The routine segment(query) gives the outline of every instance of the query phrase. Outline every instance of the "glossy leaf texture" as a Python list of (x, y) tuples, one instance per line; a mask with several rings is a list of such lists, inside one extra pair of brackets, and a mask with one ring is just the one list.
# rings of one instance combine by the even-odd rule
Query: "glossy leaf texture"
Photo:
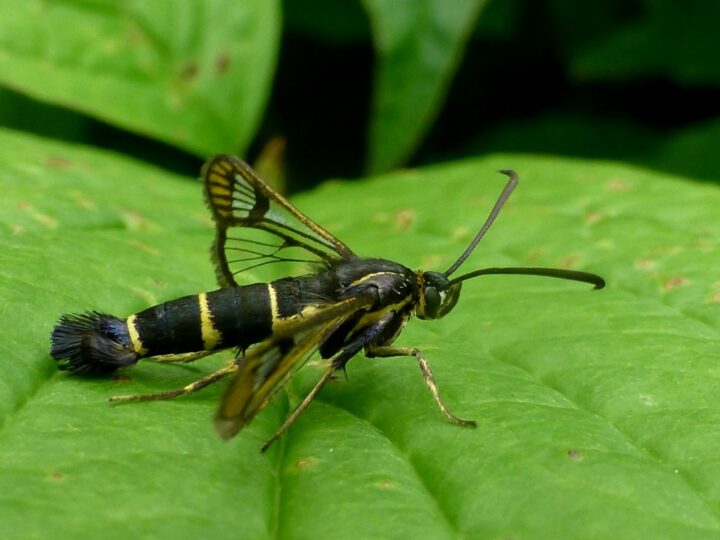
[(223, 356), (183, 367), (143, 363), (113, 378), (82, 379), (57, 372), (48, 354), (50, 329), (60, 313), (97, 309), (123, 316), (158, 302), (216, 287), (207, 251), (213, 234), (198, 184), (122, 157), (4, 131), (0, 133), (0, 300), (2, 319), (0, 326), (0, 523), (20, 537), (91, 538), (163, 537), (266, 538), (716, 538), (720, 531), (720, 239), (719, 188), (611, 162), (516, 155), (496, 155), (352, 183), (333, 182), (295, 199), (297, 205), (363, 255), (393, 258), (413, 268), (444, 269), (467, 245), (502, 188), (501, 167), (518, 170), (522, 183), (463, 270), (502, 265), (562, 266), (598, 272), (609, 281), (606, 290), (594, 291), (584, 284), (521, 276), (489, 276), (466, 282), (456, 310), (440, 321), (411, 321), (397, 343), (422, 348), (430, 362), (445, 400), (457, 415), (478, 419), (477, 430), (450, 425), (436, 409), (413, 359), (353, 359), (347, 377), (327, 386), (287, 435), (265, 455), (258, 448), (320, 374), (311, 362), (253, 423), (227, 444), (214, 435), (211, 418), (223, 389), (222, 383), (184, 399), (110, 407), (109, 395), (177, 388), (222, 364)]
[(280, 7), (276, 0), (248, 0), (241, 2), (225, 0), (194, 0), (179, 2), (168, 0), (118, 2), (114, 0), (95, 0), (91, 2), (69, 2), (57, 0), (33, 0), (26, 2), (2, 0), (0, 4), (0, 82), (37, 99), (76, 110), (131, 131), (174, 145), (202, 156), (215, 152), (243, 152), (254, 135), (268, 97), (271, 78), (274, 72), (280, 32)]

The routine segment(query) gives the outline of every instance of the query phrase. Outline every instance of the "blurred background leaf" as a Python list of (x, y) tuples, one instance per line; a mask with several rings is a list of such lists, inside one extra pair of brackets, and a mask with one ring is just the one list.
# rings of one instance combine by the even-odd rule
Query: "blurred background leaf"
[(666, 77), (681, 85), (693, 86), (720, 85), (720, 65), (717, 61), (717, 47), (716, 22), (720, 17), (720, 3), (713, 0), (693, 0), (681, 3), (670, 0), (654, 0), (642, 2), (643, 16), (618, 24), (615, 29), (610, 29), (579, 55), (573, 64), (573, 71), (581, 78), (601, 80), (632, 80), (641, 77)]
[(376, 79), (369, 136), (369, 171), (380, 171), (390, 169), (406, 160), (428, 128), (442, 104), (442, 98), (458, 64), (467, 39), (486, 0), (477, 0), (450, 4), (442, 0), (363, 0), (371, 20), (377, 58)]
[(26, 2), (3, 0), (0, 4), (0, 82), (16, 91), (42, 101), (75, 110), (125, 129), (154, 138), (200, 156), (215, 152), (244, 152), (256, 130), (266, 101), (275, 63), (280, 31), (279, 4), (272, 0), (248, 0), (237, 2), (225, 0), (135, 1), (96, 0), (85, 2), (33, 0)]
[[(207, 153), (236, 152), (254, 161), (271, 141), (285, 140), (283, 164), (290, 192), (334, 176), (352, 177), (405, 165), (413, 166), (495, 151), (523, 151), (616, 159), (712, 181), (720, 180), (720, 158), (714, 150), (714, 127), (720, 114), (717, 56), (720, 52), (713, 25), (720, 15), (717, 1), (586, 0), (581, 6), (570, 0), (474, 0), (462, 3), (367, 0), (210, 1), (142, 2), (34, 0), (20, 4), (5, 0), (0, 6), (0, 125), (117, 150), (186, 175), (194, 175)], [(690, 160), (681, 157), (686, 148), (695, 156)]]

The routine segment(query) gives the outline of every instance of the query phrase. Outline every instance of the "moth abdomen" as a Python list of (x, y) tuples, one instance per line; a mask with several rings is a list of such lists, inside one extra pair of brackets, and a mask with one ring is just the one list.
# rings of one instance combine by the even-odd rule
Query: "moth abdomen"
[(53, 329), (51, 355), (58, 363), (60, 369), (81, 374), (104, 374), (135, 363), (141, 358), (196, 354), (234, 347), (247, 348), (271, 335), (273, 326), (273, 314), (269, 284), (256, 284), (240, 287), (234, 287), (180, 298), (154, 306), (123, 319), (111, 315), (95, 312), (63, 315)]
[(180, 354), (203, 351), (213, 351), (236, 346), (244, 349), (251, 344), (256, 343), (271, 333), (272, 319), (267, 283), (238, 287), (234, 287), (184, 297), (151, 307), (127, 318), (128, 326), (134, 348), (144, 357)]

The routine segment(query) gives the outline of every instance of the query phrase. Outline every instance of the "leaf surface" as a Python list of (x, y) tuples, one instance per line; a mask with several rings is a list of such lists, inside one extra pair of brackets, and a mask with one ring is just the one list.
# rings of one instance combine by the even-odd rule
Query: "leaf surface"
[(110, 407), (108, 395), (177, 388), (223, 364), (223, 355), (183, 367), (143, 363), (115, 378), (84, 379), (57, 372), (48, 354), (50, 328), (61, 313), (97, 309), (124, 316), (164, 300), (215, 288), (207, 251), (213, 233), (197, 183), (114, 155), (3, 131), (0, 135), (0, 257), (1, 355), (0, 370), (0, 521), (18, 537), (94, 538), (127, 536), (245, 538), (508, 538), (716, 538), (720, 530), (720, 336), (720, 215), (720, 188), (613, 163), (515, 155), (497, 155), (349, 184), (334, 182), (295, 199), (296, 204), (363, 255), (393, 258), (413, 268), (445, 269), (470, 241), (503, 186), (498, 168), (513, 167), (521, 174), (520, 186), (465, 268), (510, 265), (566, 266), (598, 272), (609, 281), (606, 290), (592, 292), (587, 285), (533, 277), (489, 276), (467, 282), (456, 310), (441, 321), (411, 321), (397, 343), (422, 348), (431, 363), (444, 399), (456, 414), (479, 420), (475, 430), (450, 425), (436, 409), (413, 359), (355, 359), (348, 364), (348, 379), (327, 386), (289, 433), (264, 456), (258, 449), (317, 378), (319, 370), (310, 363), (253, 423), (227, 444), (214, 435), (211, 418), (222, 391), (222, 382), (186, 399)]

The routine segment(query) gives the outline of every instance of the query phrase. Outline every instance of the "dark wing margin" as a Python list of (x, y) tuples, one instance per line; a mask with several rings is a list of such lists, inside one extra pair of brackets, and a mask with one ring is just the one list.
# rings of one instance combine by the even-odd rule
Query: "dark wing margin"
[(219, 435), (225, 439), (231, 438), (254, 418), (315, 349), (336, 329), (360, 310), (369, 308), (373, 302), (372, 294), (350, 298), (337, 303), (318, 308), (314, 313), (298, 319), (298, 323), (285, 331), (276, 333), (250, 350), (239, 362), (239, 369), (227, 389), (215, 416), (215, 428)]
[[(247, 270), (268, 264), (283, 262), (322, 262), (328, 264), (355, 258), (354, 253), (342, 242), (302, 213), (286, 199), (263, 181), (248, 164), (235, 156), (219, 155), (208, 160), (203, 167), (201, 175), (203, 180), (205, 197), (216, 225), (216, 236), (212, 251), (219, 283), (224, 287), (237, 286), (235, 275)], [(244, 227), (272, 234), (271, 241), (258, 240), (242, 233)], [(288, 255), (288, 248), (301, 248), (309, 258), (299, 258)]]

